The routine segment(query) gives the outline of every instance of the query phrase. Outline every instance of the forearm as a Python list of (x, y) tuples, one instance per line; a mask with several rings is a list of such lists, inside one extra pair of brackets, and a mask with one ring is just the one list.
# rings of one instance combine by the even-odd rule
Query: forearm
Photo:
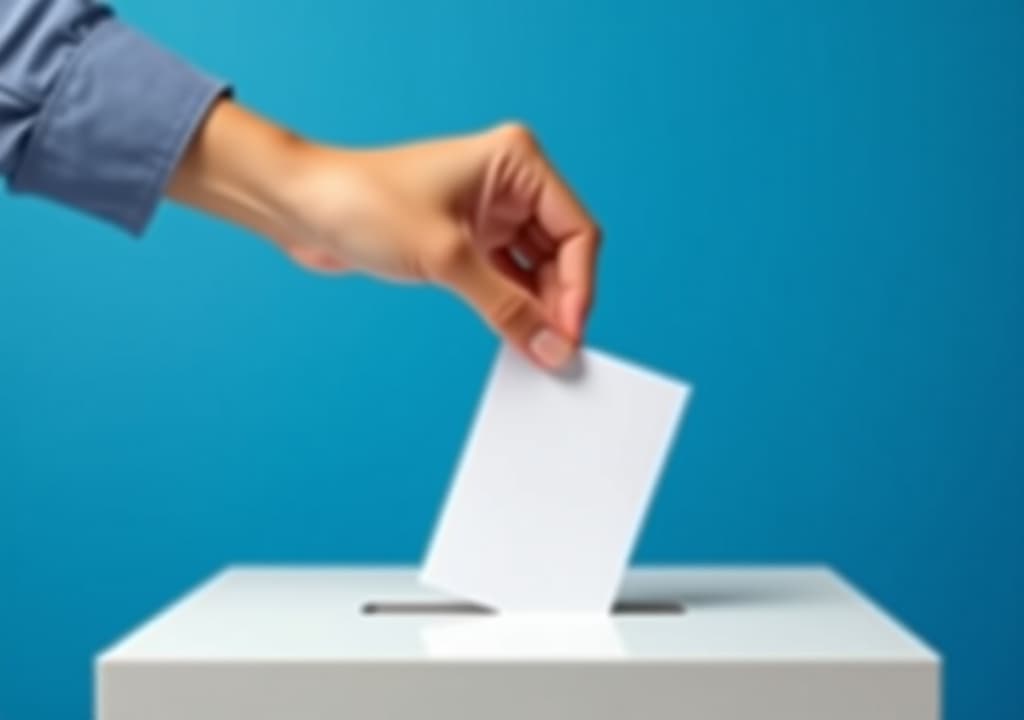
[(303, 170), (312, 146), (293, 133), (275, 125), (229, 100), (222, 100), (213, 107), (192, 141), (168, 186), (168, 196), (180, 203), (222, 218), (283, 243), (293, 231), (297, 179)]

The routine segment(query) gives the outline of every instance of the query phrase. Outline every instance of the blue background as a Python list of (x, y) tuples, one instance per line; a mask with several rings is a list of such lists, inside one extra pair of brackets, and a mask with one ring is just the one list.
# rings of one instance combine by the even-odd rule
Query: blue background
[[(941, 650), (947, 659), (947, 708), (951, 719), (1024, 717), (1024, 685), (1020, 683), (1024, 389), (1024, 3), (1014, 0), (555, 2), (233, 0), (175, 3), (123, 3), (122, 15), (208, 69), (234, 81), (244, 101), (311, 136), (352, 144), (380, 143), (478, 128), (511, 117), (531, 123), (607, 230), (591, 342), (694, 381), (699, 390), (637, 554), (645, 562), (826, 562), (835, 565)], [(304, 275), (262, 240), (188, 212), (166, 207), (143, 243), (39, 201), (0, 199), (0, 719), (88, 717), (92, 653), (208, 574), (232, 562), (414, 562), (419, 560), (497, 343), (474, 316), (442, 292)]]

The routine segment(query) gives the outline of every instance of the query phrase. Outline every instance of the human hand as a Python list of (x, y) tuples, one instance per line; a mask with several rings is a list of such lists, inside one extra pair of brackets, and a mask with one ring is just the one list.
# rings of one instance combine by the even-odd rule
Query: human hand
[[(240, 143), (239, 133), (258, 131), (259, 120), (229, 102), (226, 118), (216, 110), (179, 172), (182, 182), (171, 186), (172, 196), (250, 226), (271, 238), (294, 260), (307, 268), (328, 273), (358, 271), (397, 281), (429, 282), (448, 287), (465, 300), (504, 338), (546, 368), (566, 365), (581, 340), (592, 301), (599, 229), (551, 165), (530, 132), (518, 124), (507, 124), (478, 134), (376, 150), (349, 150), (311, 144), (263, 127), (264, 140), (254, 143), (278, 158), (268, 179), (276, 186), (263, 188), (259, 158), (253, 157), (254, 142)], [(248, 158), (230, 157), (225, 147), (233, 145)]]

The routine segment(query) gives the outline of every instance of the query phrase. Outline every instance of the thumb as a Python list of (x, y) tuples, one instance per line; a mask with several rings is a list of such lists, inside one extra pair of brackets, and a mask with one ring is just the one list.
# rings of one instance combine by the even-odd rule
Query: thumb
[(547, 369), (560, 369), (570, 361), (575, 351), (573, 343), (548, 319), (539, 301), (519, 285), (507, 277), (472, 247), (463, 242), (456, 245), (446, 259), (439, 279), (472, 306), (500, 336)]

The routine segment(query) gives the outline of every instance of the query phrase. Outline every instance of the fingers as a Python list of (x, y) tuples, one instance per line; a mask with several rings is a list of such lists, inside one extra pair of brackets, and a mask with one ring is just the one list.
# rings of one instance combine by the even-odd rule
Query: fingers
[(439, 257), (434, 262), (434, 271), (441, 282), (452, 289), (471, 305), (496, 332), (543, 367), (558, 370), (570, 361), (575, 351), (574, 344), (551, 321), (536, 298), (525, 288), (507, 276), (466, 242), (449, 241)]
[(537, 222), (541, 229), (556, 245), (555, 253), (560, 299), (558, 305), (559, 320), (575, 340), (580, 340), (593, 300), (600, 233), (595, 223), (552, 167), (544, 160), (546, 175), (537, 206)]
[(510, 172), (510, 176), (532, 177), (538, 180), (533, 218), (528, 228), (533, 246), (541, 248), (551, 247), (557, 269), (556, 280), (558, 289), (557, 320), (576, 342), (580, 340), (593, 301), (598, 250), (601, 238), (598, 226), (544, 154), (530, 131), (521, 125), (511, 124), (498, 129), (506, 143), (510, 143), (520, 161), (529, 171), (522, 173)]
[(533, 295), (537, 292), (537, 279), (532, 269), (524, 267), (512, 251), (506, 248), (499, 248), (489, 253), (490, 260), (505, 276), (510, 278)]

